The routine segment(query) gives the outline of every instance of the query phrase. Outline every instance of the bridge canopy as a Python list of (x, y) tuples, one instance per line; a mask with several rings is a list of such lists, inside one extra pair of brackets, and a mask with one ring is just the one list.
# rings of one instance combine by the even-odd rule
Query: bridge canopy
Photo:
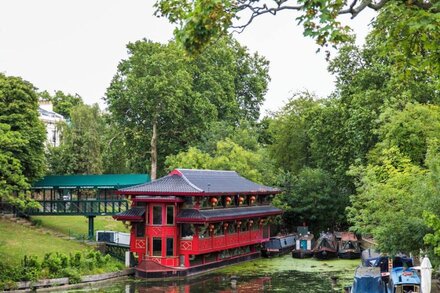
[(147, 174), (105, 174), (101, 175), (59, 175), (47, 176), (33, 184), (32, 189), (46, 189), (44, 190), (53, 189), (118, 189), (128, 187), (145, 183), (150, 181), (150, 176)]

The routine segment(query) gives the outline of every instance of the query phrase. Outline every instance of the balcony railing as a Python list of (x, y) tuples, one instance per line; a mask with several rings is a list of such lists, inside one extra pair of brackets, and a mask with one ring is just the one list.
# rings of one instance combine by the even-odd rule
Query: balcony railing
[(196, 254), (228, 249), (230, 249), (242, 246), (255, 244), (260, 243), (265, 240), (267, 240), (263, 238), (263, 230), (255, 230), (240, 232), (205, 238), (200, 239), (196, 236), (192, 239), (181, 239), (180, 244), (180, 249), (181, 253)]

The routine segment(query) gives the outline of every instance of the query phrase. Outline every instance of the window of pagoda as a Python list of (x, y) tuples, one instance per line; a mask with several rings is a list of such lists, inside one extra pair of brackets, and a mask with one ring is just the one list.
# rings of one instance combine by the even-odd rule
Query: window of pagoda
[(192, 224), (184, 223), (180, 225), (180, 234), (182, 239), (185, 240), (190, 240), (194, 237), (196, 229), (194, 225)]
[(174, 242), (174, 238), (172, 237), (167, 237), (166, 240), (166, 257), (173, 257), (175, 255), (174, 250), (175, 252)]
[(163, 206), (161, 205), (153, 205), (152, 208), (152, 224), (155, 225), (162, 225), (163, 221), (162, 216), (162, 212)]
[(136, 236), (138, 238), (145, 237), (145, 222), (136, 222), (138, 223), (134, 223)]
[(175, 209), (174, 205), (166, 205), (166, 225), (170, 226), (175, 224)]
[(209, 225), (197, 225), (197, 229), (198, 237), (201, 239), (205, 238), (209, 238), (210, 236)]
[(152, 237), (152, 256), (161, 257), (162, 255), (162, 238), (160, 237)]

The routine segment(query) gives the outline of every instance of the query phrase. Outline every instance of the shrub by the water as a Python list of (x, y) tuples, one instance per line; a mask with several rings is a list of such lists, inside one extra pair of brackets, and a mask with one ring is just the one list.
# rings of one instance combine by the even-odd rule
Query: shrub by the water
[(39, 279), (69, 277), (70, 283), (79, 283), (82, 275), (93, 274), (123, 269), (123, 264), (115, 260), (108, 255), (103, 256), (99, 251), (90, 250), (88, 251), (71, 253), (67, 255), (63, 253), (46, 253), (41, 261), (35, 256), (25, 256), (21, 262), (20, 266), (11, 266), (5, 263), (0, 260), (0, 289), (9, 288), (13, 288), (14, 282), (21, 281), (35, 281)]

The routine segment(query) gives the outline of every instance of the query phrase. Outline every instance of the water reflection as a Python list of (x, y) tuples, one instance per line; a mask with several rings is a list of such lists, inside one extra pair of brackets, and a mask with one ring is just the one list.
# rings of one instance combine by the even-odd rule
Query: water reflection
[(327, 273), (288, 271), (278, 273), (252, 276), (239, 276), (220, 274), (213, 274), (201, 276), (189, 280), (167, 281), (150, 281), (130, 279), (121, 281), (110, 282), (99, 288), (91, 288), (73, 291), (75, 292), (85, 292), (83, 291), (102, 292), (151, 293), (209, 293), (213, 292), (222, 293), (245, 293), (268, 292), (334, 292), (336, 289), (339, 293), (341, 288), (333, 288), (331, 280), (332, 275)]

